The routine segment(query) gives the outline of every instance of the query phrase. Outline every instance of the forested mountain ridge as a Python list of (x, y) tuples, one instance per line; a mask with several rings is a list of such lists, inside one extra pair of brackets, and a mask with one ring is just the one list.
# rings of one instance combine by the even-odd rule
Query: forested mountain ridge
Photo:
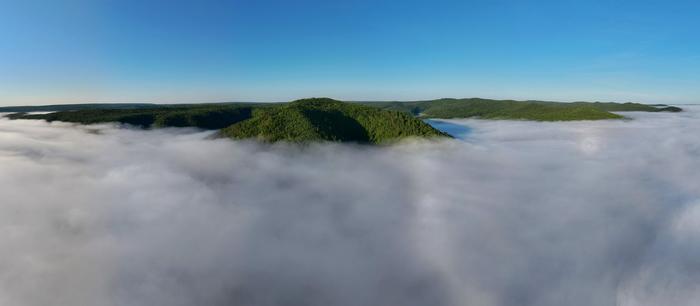
[(240, 139), (252, 138), (267, 142), (285, 141), (296, 142), (326, 141), (377, 144), (390, 142), (409, 137), (449, 137), (421, 120), (403, 112), (384, 110), (359, 104), (343, 102), (325, 98), (313, 98), (278, 104), (217, 104), (135, 109), (100, 109), (65, 111), (43, 114), (14, 113), (8, 116), (12, 119), (38, 119), (88, 124), (115, 122), (149, 128), (172, 127), (194, 127), (212, 130), (220, 130), (218, 136)]
[(19, 112), (8, 115), (9, 119), (38, 119), (89, 124), (113, 122), (149, 128), (176, 127), (193, 127), (210, 130), (219, 130), (217, 136), (238, 139), (251, 138), (266, 142), (286, 141), (293, 142), (330, 141), (375, 144), (386, 143), (409, 137), (438, 137), (449, 136), (426, 123), (421, 119), (434, 118), (466, 118), (556, 121), (622, 119), (622, 115), (612, 112), (636, 111), (659, 112), (675, 112), (683, 110), (673, 106), (630, 103), (619, 103), (581, 102), (565, 103), (542, 101), (526, 101), (474, 99), (445, 99), (409, 102), (343, 102), (327, 98), (309, 98), (286, 103), (228, 103), (176, 105), (134, 104), (43, 106), (34, 109), (48, 110), (55, 106), (62, 111), (42, 114)]
[(677, 107), (662, 105), (657, 106), (637, 103), (587, 102), (580, 102), (566, 103), (560, 102), (536, 101), (494, 100), (477, 98), (467, 99), (444, 99), (408, 102), (357, 102), (366, 105), (384, 109), (408, 112), (416, 116), (427, 118), (440, 118), (444, 119), (459, 118), (506, 119), (545, 121), (595, 120), (608, 119), (620, 119), (624, 116), (610, 112), (636, 111), (657, 112), (665, 111), (670, 112), (677, 112), (683, 110)]
[(358, 104), (347, 103), (325, 98), (300, 100), (276, 107), (261, 107), (253, 110), (252, 118), (232, 125), (222, 130), (221, 135), (233, 138), (255, 138), (265, 141), (307, 141), (320, 140), (367, 143), (383, 143), (407, 137), (429, 137), (448, 136), (414, 117), (402, 112), (382, 110)]

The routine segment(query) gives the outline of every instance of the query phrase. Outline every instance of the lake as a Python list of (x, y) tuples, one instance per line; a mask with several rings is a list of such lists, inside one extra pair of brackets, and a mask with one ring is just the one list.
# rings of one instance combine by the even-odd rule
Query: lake
[(442, 120), (432, 119), (423, 120), (433, 127), (441, 131), (449, 134), (453, 136), (458, 139), (464, 139), (470, 134), (472, 130), (470, 127)]

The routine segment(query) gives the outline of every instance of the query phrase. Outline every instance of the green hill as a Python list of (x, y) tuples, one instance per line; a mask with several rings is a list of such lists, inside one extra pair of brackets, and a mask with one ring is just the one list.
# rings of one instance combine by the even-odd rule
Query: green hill
[(345, 142), (371, 143), (375, 144), (388, 142), (407, 137), (427, 137), (448, 136), (423, 122), (405, 113), (393, 111), (386, 111), (362, 105), (346, 103), (326, 98), (314, 98), (301, 100), (275, 107), (262, 107), (254, 110), (251, 119), (234, 124), (222, 130), (219, 135), (234, 138), (254, 138), (264, 141), (284, 141), (301, 142), (321, 140)]
[(383, 109), (407, 112), (419, 117), (430, 118), (468, 118), (497, 119), (509, 119), (547, 121), (595, 120), (608, 119), (620, 119), (624, 117), (610, 112), (635, 111), (648, 111), (652, 112), (665, 111), (681, 111), (680, 108), (668, 106), (656, 106), (634, 103), (618, 103), (582, 102), (568, 103), (541, 101), (488, 100), (490, 99), (470, 98), (472, 99), (445, 99), (409, 102), (360, 102), (360, 104), (377, 107)]
[[(544, 101), (523, 101), (472, 98), (468, 99), (446, 99), (406, 102), (355, 102), (359, 104), (389, 110), (404, 112), (423, 118), (461, 118), (506, 119), (550, 121), (618, 119), (624, 117), (610, 112), (640, 111), (651, 112), (680, 112), (681, 108), (665, 105), (650, 105), (637, 103), (579, 102), (567, 103)], [(283, 105), (284, 103), (218, 103), (214, 104), (159, 105), (155, 104), (86, 104), (4, 107), (0, 107), (0, 112), (39, 112), (56, 111), (61, 113), (47, 119), (86, 123), (114, 121), (146, 126), (195, 126), (203, 128), (222, 128), (251, 116), (248, 112), (255, 108)], [(242, 114), (237, 118), (232, 118), (228, 112), (237, 108)], [(12, 117), (22, 117), (22, 115), (15, 115)], [(77, 111), (70, 114), (66, 111)], [(172, 114), (177, 110), (179, 114)], [(212, 112), (220, 114), (215, 116)]]
[(39, 119), (87, 124), (114, 122), (149, 128), (172, 127), (192, 127), (219, 131), (218, 136), (239, 139), (253, 138), (267, 142), (283, 141), (296, 142), (323, 141), (364, 143), (373, 144), (385, 143), (408, 137), (425, 137), (448, 136), (420, 120), (426, 118), (468, 118), (554, 121), (620, 119), (625, 117), (611, 112), (636, 111), (658, 112), (663, 111), (674, 112), (683, 111), (679, 108), (663, 105), (649, 105), (633, 103), (617, 103), (583, 102), (565, 103), (542, 101), (526, 101), (474, 99), (448, 99), (408, 102), (363, 102), (347, 103), (325, 98), (312, 98), (286, 103), (231, 103), (175, 105), (155, 105), (151, 104), (135, 105), (112, 104), (113, 109), (108, 105), (72, 105), (58, 108), (67, 110), (44, 114), (15, 113), (8, 116), (12, 119)]
[(656, 112), (680, 112), (683, 110), (679, 107), (664, 105), (652, 105), (636, 103), (623, 103), (601, 102), (575, 102), (570, 104), (585, 106), (590, 106), (606, 111), (622, 112), (631, 111)]
[(359, 104), (347, 103), (325, 98), (314, 98), (279, 104), (219, 104), (176, 106), (138, 109), (94, 109), (58, 112), (45, 114), (34, 114), (18, 113), (10, 115), (10, 119), (38, 119), (88, 124), (114, 122), (150, 128), (169, 127), (194, 127), (212, 130), (221, 130), (217, 135), (238, 139), (253, 138), (267, 142), (284, 141), (296, 142), (323, 141), (352, 142), (374, 144), (385, 143), (407, 137), (433, 137), (448, 136), (407, 113), (380, 109)]
[(70, 122), (84, 124), (90, 124), (114, 122), (144, 127), (196, 127), (204, 129), (220, 129), (242, 120), (249, 119), (253, 107), (244, 105), (203, 105), (205, 106), (181, 107), (168, 107), (137, 109), (96, 109), (69, 111), (62, 111), (45, 114), (33, 114), (19, 113), (8, 115), (12, 119), (42, 119), (50, 122), (57, 121)]

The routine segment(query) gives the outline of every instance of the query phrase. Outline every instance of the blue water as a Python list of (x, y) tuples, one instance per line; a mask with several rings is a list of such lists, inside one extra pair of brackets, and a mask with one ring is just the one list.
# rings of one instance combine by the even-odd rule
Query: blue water
[(455, 138), (464, 140), (472, 131), (470, 127), (463, 125), (452, 123), (445, 121), (433, 119), (426, 119), (425, 122), (429, 124), (433, 127), (441, 131), (449, 134), (455, 137)]

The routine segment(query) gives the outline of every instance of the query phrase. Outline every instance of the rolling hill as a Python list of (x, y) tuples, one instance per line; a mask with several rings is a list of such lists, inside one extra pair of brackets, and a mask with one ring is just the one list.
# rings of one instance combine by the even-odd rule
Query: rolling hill
[(288, 104), (275, 107), (261, 107), (254, 110), (251, 119), (239, 122), (223, 129), (219, 134), (232, 138), (254, 138), (265, 141), (284, 141), (301, 142), (318, 140), (365, 143), (384, 143), (407, 137), (431, 137), (448, 136), (418, 119), (401, 112), (382, 110), (357, 104), (346, 103), (325, 98), (299, 100)]
[(294, 142), (326, 141), (374, 144), (386, 143), (409, 137), (445, 137), (449, 136), (407, 113), (380, 109), (363, 105), (343, 102), (325, 98), (312, 98), (281, 104), (220, 104), (134, 109), (95, 109), (57, 112), (45, 114), (18, 113), (10, 115), (10, 119), (38, 119), (88, 124), (115, 122), (148, 128), (173, 127), (194, 127), (212, 130), (220, 130), (218, 136), (239, 139), (252, 138), (267, 142), (285, 141)]
[(357, 102), (362, 104), (383, 109), (407, 112), (419, 117), (428, 118), (440, 118), (444, 119), (455, 118), (509, 119), (544, 121), (598, 120), (605, 119), (620, 119), (625, 117), (610, 112), (639, 111), (656, 112), (663, 111), (676, 112), (682, 109), (670, 106), (656, 106), (634, 103), (616, 103), (584, 102), (564, 103), (558, 102), (536, 101), (493, 100), (487, 99), (471, 98), (469, 99), (445, 99), (409, 102)]
[(178, 127), (192, 127), (210, 130), (218, 130), (217, 136), (238, 139), (255, 139), (265, 142), (308, 142), (317, 141), (350, 142), (369, 144), (382, 144), (409, 137), (443, 137), (448, 135), (437, 130), (421, 120), (431, 118), (445, 119), (451, 118), (512, 119), (519, 120), (556, 121), (622, 119), (622, 115), (613, 112), (635, 111), (658, 112), (678, 112), (680, 108), (664, 105), (650, 105), (634, 103), (619, 103), (583, 102), (565, 103), (542, 101), (491, 100), (475, 98), (469, 99), (445, 99), (409, 102), (343, 102), (327, 98), (310, 98), (287, 103), (231, 103), (172, 105), (138, 104), (79, 105), (0, 108), (0, 112), (11, 110), (56, 111), (52, 113), (38, 114), (19, 112), (8, 115), (9, 119), (38, 119), (89, 124), (113, 122), (149, 128)]

